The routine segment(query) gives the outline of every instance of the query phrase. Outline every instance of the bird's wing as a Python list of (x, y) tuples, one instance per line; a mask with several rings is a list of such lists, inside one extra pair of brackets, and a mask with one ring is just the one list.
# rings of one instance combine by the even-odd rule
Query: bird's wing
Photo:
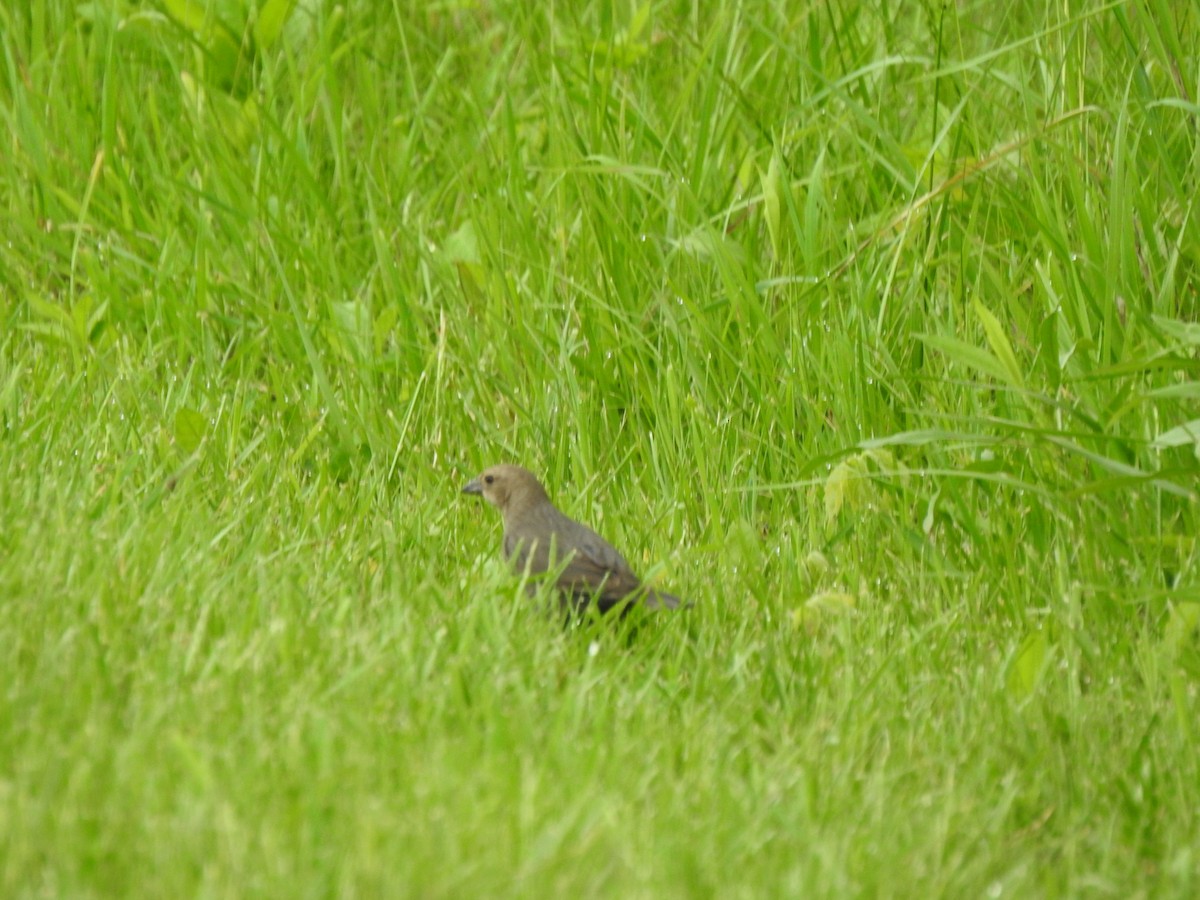
[(568, 547), (575, 551), (557, 581), (558, 586), (577, 594), (599, 594), (602, 599), (622, 599), (640, 587), (640, 581), (624, 558), (606, 541), (588, 527), (576, 522), (568, 520), (571, 527), (564, 530), (564, 548)]
[(503, 546), (504, 555), (510, 562), (517, 573), (523, 573), (527, 570), (532, 574), (544, 573), (549, 567), (549, 549), (544, 540), (517, 532), (505, 532)]
[[(506, 531), (504, 538), (504, 552), (516, 571), (539, 574), (554, 568), (569, 556), (565, 566), (555, 582), (559, 588), (581, 596), (598, 594), (605, 599), (622, 599), (640, 586), (640, 581), (622, 556), (606, 541), (591, 529), (558, 513), (551, 507), (544, 516)], [(551, 542), (555, 553), (551, 559)]]

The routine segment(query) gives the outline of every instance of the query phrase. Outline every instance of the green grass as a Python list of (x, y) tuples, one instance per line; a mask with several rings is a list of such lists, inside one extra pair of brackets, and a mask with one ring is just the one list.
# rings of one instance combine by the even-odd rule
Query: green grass
[[(1197, 545), (1200, 409), (1200, 16), (1190, 4), (621, 2), (259, 3), (51, 2), (0, 7), (0, 838), (2, 897), (663, 896), (1195, 896), (1200, 890), (1200, 549)], [(457, 492), (483, 466), (506, 460), (533, 468), (567, 512), (594, 525), (658, 582), (696, 602), (687, 614), (566, 632), (537, 615), (499, 560), (499, 517)]]

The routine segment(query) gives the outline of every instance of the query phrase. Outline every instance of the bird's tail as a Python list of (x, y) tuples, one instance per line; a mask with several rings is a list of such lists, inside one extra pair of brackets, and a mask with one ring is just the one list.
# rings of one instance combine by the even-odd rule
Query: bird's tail
[(643, 602), (646, 607), (651, 609), (662, 608), (666, 609), (689, 608), (694, 604), (669, 593), (648, 589)]

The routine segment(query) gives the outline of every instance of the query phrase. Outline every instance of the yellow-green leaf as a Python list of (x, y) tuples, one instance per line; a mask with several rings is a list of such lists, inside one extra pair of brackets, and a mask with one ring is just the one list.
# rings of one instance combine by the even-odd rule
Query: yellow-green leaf
[(1021, 702), (1029, 698), (1039, 685), (1045, 670), (1050, 646), (1044, 631), (1033, 631), (1026, 636), (1016, 654), (1010, 662), (1006, 678), (1006, 688), (1008, 693), (1014, 700)]
[(780, 251), (780, 235), (779, 231), (780, 211), (780, 162), (777, 150), (771, 156), (767, 170), (761, 177), (761, 187), (763, 199), (764, 216), (774, 255), (778, 258)]
[(1007, 380), (1013, 387), (1024, 388), (1024, 378), (1011, 345), (999, 320), (976, 298), (973, 306), (983, 325), (991, 349), (1002, 365)]
[(205, 436), (208, 425), (207, 419), (198, 411), (184, 407), (177, 411), (174, 423), (174, 436), (176, 444), (185, 454), (190, 454), (196, 451)]

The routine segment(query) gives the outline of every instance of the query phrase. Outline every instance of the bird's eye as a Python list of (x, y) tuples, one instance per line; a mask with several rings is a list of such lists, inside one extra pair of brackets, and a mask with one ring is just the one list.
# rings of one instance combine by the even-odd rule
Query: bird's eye
[(484, 477), (484, 482), (491, 485), (494, 481), (494, 476), (488, 475)]

